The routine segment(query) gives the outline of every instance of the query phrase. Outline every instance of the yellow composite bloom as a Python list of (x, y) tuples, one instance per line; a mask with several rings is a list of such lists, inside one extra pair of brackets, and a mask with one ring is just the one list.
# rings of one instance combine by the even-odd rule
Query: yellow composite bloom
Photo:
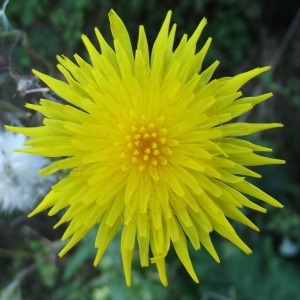
[(43, 126), (28, 128), (7, 127), (7, 129), (32, 137), (25, 144), (32, 147), (19, 151), (60, 158), (40, 171), (40, 175), (48, 175), (62, 169), (70, 169), (69, 174), (57, 183), (29, 217), (49, 208), (50, 217), (64, 209), (64, 214), (55, 227), (68, 221), (68, 227), (61, 240), (70, 239), (58, 256), (62, 256), (84, 237), (95, 225), (99, 226), (95, 244), (97, 251), (94, 265), (98, 264), (106, 249), (117, 233), (121, 230), (121, 253), (127, 286), (131, 285), (131, 265), (137, 239), (141, 266), (148, 266), (150, 261), (156, 264), (161, 282), (166, 286), (167, 282), (165, 259), (172, 244), (179, 258), (194, 281), (198, 282), (188, 251), (187, 238), (196, 250), (203, 246), (218, 263), (219, 259), (210, 238), (210, 233), (214, 230), (248, 254), (252, 251), (238, 236), (228, 220), (233, 219), (254, 229), (259, 230), (241, 211), (242, 206), (262, 212), (267, 210), (249, 199), (249, 195), (277, 207), (283, 207), (280, 203), (247, 181), (246, 177), (262, 177), (246, 167), (269, 164), (283, 164), (283, 160), (260, 156), (254, 152), (267, 152), (272, 150), (239, 138), (259, 131), (283, 126), (279, 123), (257, 124), (229, 121), (252, 109), (256, 105), (273, 95), (269, 93), (252, 97), (243, 97), (239, 90), (246, 82), (269, 69), (269, 67), (258, 68), (235, 76), (210, 80), (219, 62), (215, 62), (205, 70), (200, 69), (211, 42), (210, 37), (200, 51), (196, 52), (196, 43), (207, 22), (204, 17), (190, 38), (185, 33), (176, 49), (173, 49), (176, 27), (176, 23), (170, 28), (171, 12), (168, 12), (150, 53), (143, 25), (139, 27), (137, 49), (133, 52), (129, 35), (122, 21), (112, 9), (109, 14), (114, 50), (109, 46), (99, 31), (94, 29), (102, 51), (96, 49), (84, 34), (82, 38), (91, 59), (91, 65), (75, 54), (76, 64), (66, 57), (58, 56), (58, 68), (65, 78), (67, 83), (36, 71), (32, 71), (55, 92), (70, 104), (63, 104), (41, 98), (40, 105), (30, 104), (25, 106), (45, 115)]

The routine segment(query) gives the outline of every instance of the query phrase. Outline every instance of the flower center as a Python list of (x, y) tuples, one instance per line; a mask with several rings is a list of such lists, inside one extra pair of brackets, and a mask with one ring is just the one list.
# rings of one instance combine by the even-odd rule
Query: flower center
[(126, 142), (123, 143), (123, 151), (120, 157), (127, 158), (127, 162), (122, 167), (123, 170), (127, 169), (130, 165), (134, 164), (138, 164), (139, 170), (141, 171), (145, 169), (148, 165), (156, 166), (159, 164), (163, 165), (167, 164), (166, 156), (171, 154), (174, 152), (168, 147), (173, 143), (170, 143), (166, 136), (167, 130), (163, 125), (164, 121), (164, 117), (159, 117), (155, 123), (151, 122), (147, 122), (146, 118), (143, 115), (140, 120), (132, 125), (131, 128), (126, 130)]

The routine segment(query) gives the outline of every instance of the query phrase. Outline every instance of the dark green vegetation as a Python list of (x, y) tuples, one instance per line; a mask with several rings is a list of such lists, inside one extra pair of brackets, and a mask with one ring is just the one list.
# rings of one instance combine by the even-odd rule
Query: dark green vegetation
[[(272, 130), (252, 137), (253, 142), (274, 148), (273, 156), (287, 160), (286, 166), (266, 166), (254, 169), (264, 177), (255, 181), (258, 186), (284, 204), (285, 208), (281, 210), (268, 207), (267, 215), (251, 211), (244, 211), (261, 229), (260, 234), (235, 223), (236, 230), (254, 252), (251, 256), (247, 256), (230, 243), (213, 234), (213, 240), (222, 262), (217, 265), (205, 250), (190, 251), (200, 281), (200, 285), (194, 284), (171, 249), (167, 260), (169, 287), (163, 288), (158, 279), (154, 265), (144, 269), (139, 266), (138, 256), (133, 260), (133, 283), (131, 289), (126, 289), (119, 249), (119, 238), (114, 241), (98, 267), (94, 268), (92, 264), (95, 253), (93, 246), (95, 231), (60, 260), (57, 255), (62, 245), (60, 238), (64, 228), (52, 229), (59, 217), (48, 218), (45, 212), (29, 220), (23, 213), (0, 214), (0, 299), (49, 300), (77, 300), (81, 299), (104, 300), (133, 299), (141, 300), (156, 299), (249, 300), (299, 299), (300, 265), (300, 151), (300, 13), (298, 0), (264, 0), (165, 0), (137, 0), (123, 1), (101, 0), (92, 1), (80, 0), (69, 1), (29, 0), (25, 1), (11, 0), (6, 10), (9, 26), (0, 18), (0, 123), (9, 123), (18, 118), (25, 126), (39, 121), (37, 117), (28, 115), (23, 102), (37, 102), (41, 93), (25, 94), (28, 89), (37, 87), (29, 70), (35, 68), (57, 77), (55, 54), (63, 54), (69, 57), (76, 53), (85, 58), (87, 54), (79, 36), (84, 33), (95, 42), (93, 28), (97, 26), (106, 38), (111, 39), (107, 16), (110, 7), (120, 15), (127, 27), (135, 45), (138, 24), (144, 24), (151, 45), (168, 9), (173, 9), (173, 22), (178, 23), (177, 42), (183, 33), (191, 34), (203, 16), (209, 19), (199, 46), (211, 35), (214, 39), (205, 62), (205, 68), (216, 59), (222, 61), (214, 77), (230, 76), (259, 66), (272, 65), (272, 71), (247, 85), (244, 94), (251, 95), (271, 91), (276, 95), (239, 120), (251, 122), (281, 122), (285, 124), (285, 128)], [(282, 248), (288, 240), (299, 250), (288, 257)], [(21, 79), (28, 79), (25, 86), (17, 91), (17, 85)]]

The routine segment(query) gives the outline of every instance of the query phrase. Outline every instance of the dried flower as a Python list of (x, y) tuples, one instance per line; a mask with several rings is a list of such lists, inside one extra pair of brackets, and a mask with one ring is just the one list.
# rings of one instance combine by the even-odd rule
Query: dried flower
[(15, 210), (27, 211), (31, 210), (39, 199), (45, 196), (45, 195), (49, 190), (51, 185), (55, 183), (55, 177), (54, 175), (43, 177), (38, 176), (38, 170), (50, 163), (48, 159), (35, 155), (30, 156), (23, 153), (19, 153), (13, 152), (14, 149), (22, 147), (26, 139), (25, 135), (16, 134), (5, 131), (0, 131), (0, 211), (7, 211), (9, 212)]

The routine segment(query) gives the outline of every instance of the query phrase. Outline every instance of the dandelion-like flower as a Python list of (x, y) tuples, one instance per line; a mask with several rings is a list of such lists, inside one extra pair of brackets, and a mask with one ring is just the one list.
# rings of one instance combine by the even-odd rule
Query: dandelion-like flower
[(0, 211), (7, 211), (9, 212), (14, 210), (27, 211), (31, 210), (38, 200), (40, 198), (44, 196), (49, 190), (51, 185), (55, 183), (55, 176), (39, 177), (38, 174), (38, 170), (50, 163), (49, 160), (43, 157), (37, 156), (38, 155), (29, 156), (23, 153), (16, 153), (12, 151), (16, 148), (22, 147), (26, 139), (25, 135), (11, 133), (6, 131), (0, 131)]
[(165, 259), (172, 243), (179, 258), (194, 281), (198, 282), (188, 253), (187, 238), (196, 250), (202, 244), (215, 259), (219, 259), (210, 238), (210, 233), (214, 230), (247, 253), (252, 251), (239, 237), (229, 222), (228, 218), (238, 221), (254, 229), (259, 230), (241, 211), (242, 206), (262, 212), (267, 210), (248, 199), (249, 195), (277, 207), (283, 207), (280, 203), (247, 181), (246, 176), (261, 177), (247, 166), (284, 163), (284, 161), (261, 156), (254, 152), (272, 150), (235, 137), (248, 135), (258, 131), (283, 126), (277, 123), (268, 124), (228, 123), (232, 119), (250, 110), (256, 105), (270, 97), (271, 93), (253, 97), (243, 97), (239, 89), (252, 78), (266, 71), (269, 67), (258, 68), (232, 77), (227, 77), (210, 81), (219, 61), (202, 71), (201, 66), (211, 42), (209, 38), (200, 51), (196, 53), (196, 44), (207, 20), (202, 20), (190, 38), (184, 34), (177, 48), (173, 49), (176, 24), (169, 31), (171, 12), (167, 14), (150, 55), (143, 25), (139, 27), (137, 49), (133, 52), (129, 35), (121, 20), (112, 9), (109, 16), (114, 45), (114, 49), (109, 46), (99, 31), (95, 29), (101, 50), (100, 54), (84, 34), (82, 38), (91, 59), (90, 65), (78, 55), (74, 55), (77, 65), (65, 57), (58, 57), (58, 68), (66, 79), (67, 83), (36, 71), (33, 72), (70, 105), (42, 99), (39, 105), (27, 104), (27, 107), (45, 115), (44, 126), (31, 128), (7, 128), (34, 138), (24, 144), (33, 147), (21, 151), (29, 153), (61, 158), (40, 171), (40, 175), (47, 175), (62, 169), (71, 169), (69, 174), (53, 187), (51, 191), (30, 215), (34, 215), (49, 208), (50, 217), (65, 208), (65, 213), (55, 227), (68, 221), (68, 228), (61, 239), (70, 239), (59, 255), (62, 256), (87, 234), (95, 225), (99, 226), (95, 244), (97, 252), (94, 264), (98, 264), (106, 249), (121, 228), (121, 253), (127, 286), (131, 284), (131, 265), (137, 239), (141, 266), (148, 266), (150, 261), (156, 264), (161, 282), (167, 286)]

